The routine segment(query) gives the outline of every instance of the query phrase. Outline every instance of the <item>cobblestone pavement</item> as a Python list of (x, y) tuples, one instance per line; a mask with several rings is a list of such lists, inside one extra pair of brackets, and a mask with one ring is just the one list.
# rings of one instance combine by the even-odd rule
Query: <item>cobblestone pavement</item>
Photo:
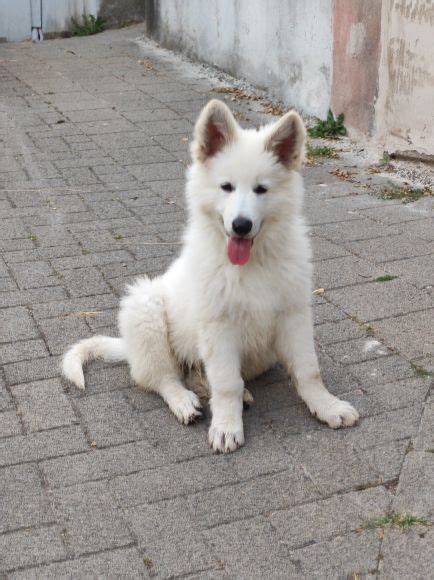
[[(434, 403), (430, 395), (430, 336), (432, 332), (433, 232), (428, 199), (407, 205), (369, 195), (384, 177), (359, 171), (347, 182), (329, 172), (345, 165), (343, 158), (306, 167), (306, 208), (315, 254), (315, 286), (326, 290), (314, 296), (317, 345), (326, 382), (331, 390), (355, 404), (362, 416), (358, 427), (334, 432), (314, 421), (289, 387), (283, 373), (277, 368), (250, 386), (257, 403), (245, 416), (247, 446), (231, 456), (214, 456), (206, 446), (206, 423), (182, 428), (159, 399), (131, 385), (125, 365), (91, 364), (87, 373), (87, 392), (81, 393), (60, 380), (59, 357), (69, 343), (96, 332), (114, 334), (118, 299), (126, 282), (136, 275), (161, 273), (177, 252), (183, 224), (183, 177), (193, 120), (210, 95), (211, 81), (194, 75), (145, 43), (141, 48), (132, 40), (142, 32), (137, 27), (86, 38), (0, 45), (0, 358), (3, 364), (0, 376), (0, 578), (167, 577), (222, 578), (428, 578), (433, 564), (434, 528), (424, 525), (365, 529), (368, 524), (391, 511), (433, 521), (434, 473)], [(253, 122), (249, 101), (234, 105)], [(386, 282), (375, 281), (386, 274), (394, 277)]]

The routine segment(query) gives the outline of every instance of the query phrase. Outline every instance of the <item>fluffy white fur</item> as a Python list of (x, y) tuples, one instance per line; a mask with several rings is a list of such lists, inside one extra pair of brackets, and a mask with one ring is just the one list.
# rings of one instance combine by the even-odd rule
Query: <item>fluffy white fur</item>
[[(93, 358), (128, 361), (134, 381), (145, 388), (160, 394), (181, 423), (189, 424), (200, 415), (200, 399), (183, 385), (187, 372), (198, 380), (205, 376), (209, 386), (212, 417), (208, 442), (216, 452), (229, 452), (244, 444), (242, 413), (244, 400), (250, 402), (251, 396), (244, 388), (244, 381), (260, 374), (279, 361), (286, 366), (300, 395), (314, 416), (334, 428), (353, 425), (359, 417), (353, 406), (329, 393), (322, 382), (314, 347), (311, 311), (311, 278), (310, 249), (301, 211), (303, 187), (298, 170), (304, 153), (305, 132), (303, 122), (295, 112), (287, 113), (280, 121), (259, 130), (241, 130), (227, 106), (213, 99), (203, 110), (196, 125), (192, 149), (193, 163), (188, 172), (187, 195), (189, 216), (182, 253), (165, 274), (155, 279), (142, 278), (128, 288), (128, 295), (122, 299), (119, 317), (120, 339), (97, 336), (82, 341), (70, 348), (63, 360), (63, 374), (80, 388), (84, 388), (83, 364)], [(253, 227), (246, 237), (254, 239), (249, 260), (244, 266), (234, 265), (228, 259), (227, 246), (229, 238), (235, 236), (231, 223), (238, 216), (250, 219)], [(221, 184), (232, 183), (233, 192), (222, 191)], [(253, 191), (259, 184), (268, 191), (261, 194)]]

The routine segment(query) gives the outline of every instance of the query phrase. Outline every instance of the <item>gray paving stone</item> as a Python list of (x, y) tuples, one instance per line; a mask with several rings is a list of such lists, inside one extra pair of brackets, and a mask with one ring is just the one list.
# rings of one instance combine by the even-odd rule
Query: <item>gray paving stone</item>
[(28, 432), (38, 431), (72, 424), (78, 422), (76, 417), (58, 379), (52, 379), (23, 385), (17, 385), (11, 388), (12, 394), (17, 403), (17, 408), (19, 413)]
[(170, 108), (165, 107), (153, 109), (140, 109), (134, 110), (124, 111), (122, 115), (129, 120), (135, 123), (137, 122), (158, 121), (165, 121), (173, 119), (179, 119), (180, 117), (179, 113), (174, 110), (172, 103)]
[(399, 356), (387, 356), (356, 364), (350, 366), (351, 374), (356, 377), (362, 387), (381, 385), (396, 380), (413, 378), (417, 376), (416, 371), (407, 360)]
[(3, 364), (36, 358), (44, 357), (48, 355), (48, 352), (44, 342), (42, 339), (36, 339), (34, 340), (6, 343), (0, 345), (0, 360)]
[(333, 359), (342, 364), (348, 364), (360, 362), (386, 356), (391, 355), (392, 351), (385, 346), (378, 338), (366, 335), (362, 338), (357, 338), (352, 340), (348, 340), (344, 343), (339, 343), (327, 344), (324, 348), (325, 352), (329, 354)]
[(62, 562), (47, 565), (15, 572), (8, 576), (14, 580), (34, 580), (68, 578), (129, 578), (136, 579), (149, 577), (142, 558), (135, 548), (126, 548), (124, 549), (117, 549), (111, 552), (105, 552)]
[(75, 556), (131, 544), (133, 539), (124, 521), (120, 511), (113, 504), (112, 496), (108, 493), (105, 482), (92, 482), (55, 490), (51, 494), (56, 519), (64, 530), (64, 538), (70, 552)]
[(62, 354), (69, 345), (77, 341), (90, 335), (90, 331), (82, 318), (74, 317), (69, 316), (58, 319), (46, 319), (38, 321), (38, 325), (45, 338), (46, 343), (51, 353), (55, 355)]
[(97, 135), (117, 133), (136, 129), (135, 125), (126, 119), (119, 118), (117, 119), (94, 120), (85, 122), (80, 122), (78, 125), (81, 131), (89, 135)]
[(374, 282), (367, 284), (352, 286), (348, 288), (328, 291), (326, 295), (333, 303), (340, 306), (347, 312), (364, 322), (424, 309), (432, 306), (432, 301), (428, 294), (396, 279), (387, 282), (379, 283)]
[(47, 287), (49, 288), (37, 289), (32, 289), (18, 292), (16, 291), (0, 293), (0, 307), (5, 308), (13, 306), (28, 305), (38, 302), (48, 302), (52, 300), (60, 300), (66, 297), (66, 293), (64, 289), (59, 287)]
[(160, 135), (153, 137), (153, 141), (159, 144), (167, 150), (172, 152), (177, 151), (188, 151), (188, 145), (191, 138), (191, 129), (183, 134), (173, 135)]
[(76, 298), (77, 297), (99, 294), (106, 294), (110, 289), (99, 271), (94, 267), (81, 269), (79, 268), (72, 270), (65, 271), (62, 275), (62, 282), (68, 290), (72, 297)]
[(165, 179), (180, 179), (184, 174), (185, 169), (182, 164), (178, 162), (169, 162), (165, 163), (149, 163), (141, 165), (132, 165), (128, 166), (130, 173), (143, 182), (149, 182)]
[(434, 284), (434, 269), (432, 265), (434, 258), (432, 254), (431, 255), (421, 256), (405, 259), (400, 259), (385, 263), (384, 267), (387, 272), (393, 275), (399, 276), (400, 279), (421, 289), (426, 288), (431, 288)]
[[(112, 363), (106, 363), (99, 361), (93, 361), (85, 370), (86, 389), (85, 393), (78, 389), (72, 386), (69, 391), (70, 396), (76, 398), (88, 398), (95, 394), (105, 393), (111, 391), (116, 391), (121, 389), (125, 390), (124, 396), (128, 397), (128, 394), (133, 385), (128, 366), (125, 364), (120, 363), (116, 365)], [(106, 328), (98, 328), (99, 333), (106, 333)], [(118, 333), (114, 331), (106, 334), (113, 335)], [(142, 396), (146, 396), (142, 389), (141, 391)]]
[(80, 317), (82, 312), (100, 312), (108, 309), (114, 308), (118, 306), (118, 299), (111, 294), (102, 294), (95, 296), (88, 296), (81, 298), (77, 298), (32, 305), (32, 311), (33, 315), (36, 320), (54, 317), (69, 316)]
[(17, 307), (13, 308), (4, 308), (0, 310), (0, 342), (16, 341), (24, 339), (30, 339), (39, 337), (39, 332), (30, 315), (27, 309), (23, 307)]
[(384, 204), (380, 207), (370, 208), (361, 208), (358, 212), (362, 215), (371, 218), (379, 223), (389, 225), (402, 224), (416, 220), (421, 220), (421, 213), (413, 210), (412, 204), (389, 204)]
[(30, 260), (42, 260), (47, 261), (54, 258), (77, 255), (80, 251), (80, 247), (76, 244), (72, 243), (67, 246), (56, 246), (36, 248), (30, 250), (28, 249), (20, 251), (7, 252), (3, 255), (8, 264), (16, 264), (29, 261)]
[[(347, 256), (349, 255), (346, 249), (338, 245), (323, 238), (312, 236), (313, 258), (314, 262), (318, 262), (323, 260), (327, 260), (340, 257)], [(319, 269), (316, 265), (314, 271), (316, 272), (317, 280), (321, 280), (322, 275), (319, 270)], [(328, 263), (323, 268), (327, 270)]]
[(384, 413), (391, 410), (405, 408), (424, 401), (428, 392), (430, 386), (428, 381), (422, 378), (413, 378), (396, 381), (391, 383), (366, 386), (362, 388), (353, 390), (343, 396), (356, 407), (361, 417), (365, 417), (370, 415)]
[(113, 150), (112, 157), (126, 166), (141, 163), (147, 163), (169, 161), (175, 161), (177, 157), (169, 153), (161, 147), (157, 146), (153, 146), (151, 147), (132, 147), (125, 149)]
[(15, 411), (5, 411), (0, 413), (0, 437), (8, 437), (21, 434), (22, 430), (21, 423), (17, 414)]
[(300, 570), (290, 557), (289, 549), (284, 543), (277, 540), (275, 532), (269, 522), (262, 517), (238, 521), (217, 527), (205, 532), (206, 538), (213, 551), (224, 566), (230, 578), (253, 578), (257, 579), (266, 577), (277, 578), (297, 578)]
[(82, 451), (88, 448), (87, 442), (80, 427), (74, 426), (68, 426), (56, 429), (34, 433), (23, 436), (17, 436), (1, 440), (0, 445), (0, 465), (16, 465), (23, 462), (38, 461), (47, 458), (60, 456)]
[(174, 135), (178, 134), (191, 133), (193, 129), (193, 125), (188, 121), (184, 119), (170, 119), (162, 121), (155, 121), (143, 123), (137, 122), (136, 125), (142, 129), (146, 134), (155, 136), (162, 135)]
[(107, 151), (116, 150), (132, 147), (150, 146), (154, 144), (150, 136), (147, 135), (140, 131), (130, 131), (123, 133), (115, 133), (108, 135), (93, 135), (92, 138), (98, 146)]
[(225, 524), (234, 520), (242, 519), (268, 513), (273, 510), (286, 508), (302, 503), (316, 500), (321, 497), (317, 489), (299, 467), (290, 464), (286, 471), (257, 477), (231, 485), (222, 486), (190, 495), (185, 499), (187, 507), (196, 525), (202, 528), (207, 528)]
[[(148, 471), (142, 471), (130, 475), (117, 477), (112, 480), (110, 485), (120, 507), (131, 507), (143, 504), (177, 497), (237, 481), (238, 476), (227, 464), (224, 458), (209, 455), (208, 457), (199, 458), (172, 465), (167, 465)], [(164, 486), (159, 485), (164, 480)]]
[(314, 263), (314, 286), (329, 289), (338, 288), (353, 284), (360, 284), (374, 279), (384, 274), (384, 271), (378, 267), (371, 264), (365, 260), (351, 256), (322, 260)]
[(23, 530), (0, 536), (0, 570), (5, 571), (26, 566), (34, 566), (39, 564), (43, 564), (52, 560), (63, 559), (66, 555), (66, 551), (63, 545), (61, 537), (61, 530), (55, 527), (49, 527), (32, 530)]
[(432, 248), (429, 243), (420, 239), (413, 235), (411, 236), (406, 233), (385, 238), (374, 239), (344, 243), (349, 250), (358, 255), (380, 264), (392, 260), (412, 257), (422, 255), (432, 254)]
[(59, 285), (59, 280), (48, 263), (44, 262), (35, 262), (25, 263), (11, 264), (10, 267), (12, 273), (20, 288), (25, 290), (26, 289)]
[[(402, 232), (402, 227), (395, 225), (391, 226), (387, 226), (367, 218), (357, 219), (349, 222), (342, 222), (323, 224), (312, 228), (313, 233), (317, 233), (333, 242), (354, 241), (375, 238), (380, 238), (398, 234)], [(368, 211), (377, 211), (377, 209)]]
[(40, 464), (45, 479), (51, 487), (62, 487), (90, 481), (109, 478), (119, 475), (127, 475), (141, 469), (148, 469), (160, 465), (165, 461), (165, 457), (155, 448), (146, 441), (140, 441), (103, 449), (93, 449), (87, 452), (45, 461)]
[(46, 357), (30, 360), (6, 364), (3, 368), (6, 380), (9, 385), (13, 385), (21, 383), (31, 382), (33, 380), (37, 380), (51, 378), (60, 375), (60, 357)]
[(426, 578), (426, 575), (431, 573), (434, 554), (433, 548), (434, 542), (434, 530), (431, 528), (426, 528), (416, 527), (403, 533), (400, 529), (389, 529), (385, 531), (385, 536), (381, 550), (381, 560), (379, 566), (379, 578), (386, 580), (393, 580), (397, 578), (420, 579)]
[(381, 516), (389, 510), (392, 497), (382, 486), (368, 490), (337, 495), (327, 499), (273, 512), (269, 516), (269, 520), (280, 540), (286, 544), (295, 548), (304, 546), (310, 543), (321, 542), (329, 540), (334, 536), (344, 534), (360, 529), (372, 520)]
[(434, 336), (432, 332), (432, 322), (434, 318), (434, 309), (426, 309), (428, 310), (403, 315), (398, 317), (375, 322), (376, 333), (386, 344), (394, 348), (404, 356), (410, 359), (415, 359), (425, 356), (434, 354)]
[(163, 577), (169, 577), (181, 575), (208, 568), (216, 565), (216, 561), (213, 557), (200, 531), (197, 530), (196, 521), (189, 515), (184, 500), (170, 500), (156, 504), (140, 506), (130, 510), (125, 510), (125, 516), (128, 520), (133, 532), (145, 554), (152, 562), (152, 570)]
[[(366, 336), (366, 334), (361, 326), (351, 319), (347, 318), (348, 319), (325, 323), (317, 325), (315, 329), (315, 336), (320, 343), (324, 345), (344, 342), (348, 340), (355, 339)], [(324, 309), (321, 314), (325, 315)], [(327, 313), (331, 311), (327, 309)]]
[(401, 468), (407, 446), (407, 442), (377, 444), (375, 448), (363, 449), (355, 449), (353, 445), (337, 436), (324, 438), (324, 432), (313, 431), (302, 438), (297, 435), (292, 435), (286, 438), (283, 442), (288, 451), (292, 455), (295, 462), (299, 463), (310, 477), (321, 493), (327, 495), (341, 491), (348, 491), (363, 485), (381, 484), (397, 477)]
[(4, 380), (2, 374), (0, 374), (0, 411), (9, 410), (12, 406), (12, 400), (9, 391), (6, 390), (6, 388)]
[(431, 398), (425, 403), (421, 421), (418, 434), (414, 442), (414, 446), (416, 450), (423, 450), (434, 454), (434, 402)]
[(25, 237), (28, 233), (24, 225), (20, 219), (10, 219), (6, 220), (0, 220), (0, 235), (1, 239), (11, 240), (15, 238)]
[(324, 302), (325, 303), (314, 304), (313, 310), (314, 324), (318, 325), (327, 323), (340, 321), (347, 318), (345, 313), (343, 311), (332, 304)]
[(100, 447), (144, 439), (143, 420), (140, 414), (130, 405), (121, 392), (111, 392), (80, 399), (76, 403), (83, 421), (89, 433), (90, 438)]
[(0, 478), (2, 493), (2, 502), (0, 502), (0, 532), (6, 532), (25, 527), (31, 527), (54, 522), (54, 516), (49, 501), (43, 490), (41, 480), (37, 468), (33, 463), (26, 465), (20, 465), (0, 469)]
[(298, 573), (303, 577), (311, 578), (318, 574), (319, 569), (323, 578), (348, 578), (355, 574), (367, 579), (372, 579), (376, 578), (377, 559), (380, 541), (375, 531), (367, 531), (362, 534), (354, 533), (342, 537), (338, 537), (328, 542), (320, 543), (290, 552), (290, 559), (297, 564)]
[(113, 263), (116, 262), (126, 262), (131, 260), (131, 256), (126, 252), (122, 250), (116, 250), (118, 251), (113, 251), (94, 253), (80, 256), (61, 258), (53, 260), (53, 267), (60, 270), (65, 270)]
[(434, 452), (414, 451), (407, 454), (405, 459), (395, 497), (392, 506), (395, 511), (401, 513), (409, 513), (428, 520), (433, 521), (434, 517), (434, 508), (432, 498), (434, 491)]

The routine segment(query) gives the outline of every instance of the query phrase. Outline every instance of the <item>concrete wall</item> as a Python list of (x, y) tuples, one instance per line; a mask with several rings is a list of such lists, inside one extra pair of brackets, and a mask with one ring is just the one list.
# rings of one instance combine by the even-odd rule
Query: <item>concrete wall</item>
[(379, 91), (375, 114), (374, 137), (379, 146), (388, 151), (415, 152), (430, 156), (434, 159), (434, 4), (429, 0), (383, 0), (381, 42), (381, 58), (378, 83)]
[[(31, 38), (31, 27), (40, 25), (40, 12), (41, 0), (0, 0), (0, 38), (4, 40), (11, 41), (22, 40)], [(43, 31), (47, 33), (60, 32), (68, 30), (71, 16), (79, 17), (84, 13), (97, 15), (100, 4), (100, 0), (42, 0), (42, 25)]]
[(332, 72), (332, 0), (210, 0), (148, 0), (147, 23), (148, 31), (163, 45), (173, 49), (181, 50), (188, 55), (218, 67), (236, 76), (243, 77), (259, 86), (268, 88), (289, 106), (294, 106), (312, 115), (325, 116), (330, 103)]
[(414, 151), (421, 155), (434, 156), (434, 0), (164, 0), (145, 0), (148, 33), (164, 46), (181, 51), (192, 57), (216, 66), (236, 76), (245, 78), (257, 86), (267, 88), (289, 107), (293, 106), (305, 113), (324, 118), (329, 108), (337, 115), (343, 112), (351, 136), (366, 140), (374, 156), (386, 151)]
[(42, 5), (42, 28), (44, 33), (57, 33), (69, 30), (70, 17), (80, 17), (83, 13), (96, 15), (100, 13), (109, 25), (117, 25), (139, 20), (144, 20), (145, 0), (0, 0), (0, 38), (4, 41), (17, 41), (31, 38), (31, 26), (40, 26), (40, 14)]

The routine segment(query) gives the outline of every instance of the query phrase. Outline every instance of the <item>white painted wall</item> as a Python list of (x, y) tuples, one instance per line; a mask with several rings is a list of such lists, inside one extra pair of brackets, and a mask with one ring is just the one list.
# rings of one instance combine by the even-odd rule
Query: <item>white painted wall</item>
[[(79, 17), (84, 13), (97, 15), (100, 4), (100, 0), (42, 0), (42, 8), (43, 32), (60, 32), (68, 29), (71, 16)], [(0, 38), (10, 41), (14, 41), (28, 39), (31, 37), (31, 4), (39, 6), (41, 0), (0, 0)], [(34, 25), (39, 25), (37, 21)]]
[(332, 53), (332, 0), (308, 0), (158, 0), (158, 24), (154, 34), (163, 45), (180, 50), (195, 58), (216, 66), (237, 76), (243, 77), (258, 86), (268, 88), (288, 106), (293, 106), (309, 114), (324, 118), (330, 105)]

